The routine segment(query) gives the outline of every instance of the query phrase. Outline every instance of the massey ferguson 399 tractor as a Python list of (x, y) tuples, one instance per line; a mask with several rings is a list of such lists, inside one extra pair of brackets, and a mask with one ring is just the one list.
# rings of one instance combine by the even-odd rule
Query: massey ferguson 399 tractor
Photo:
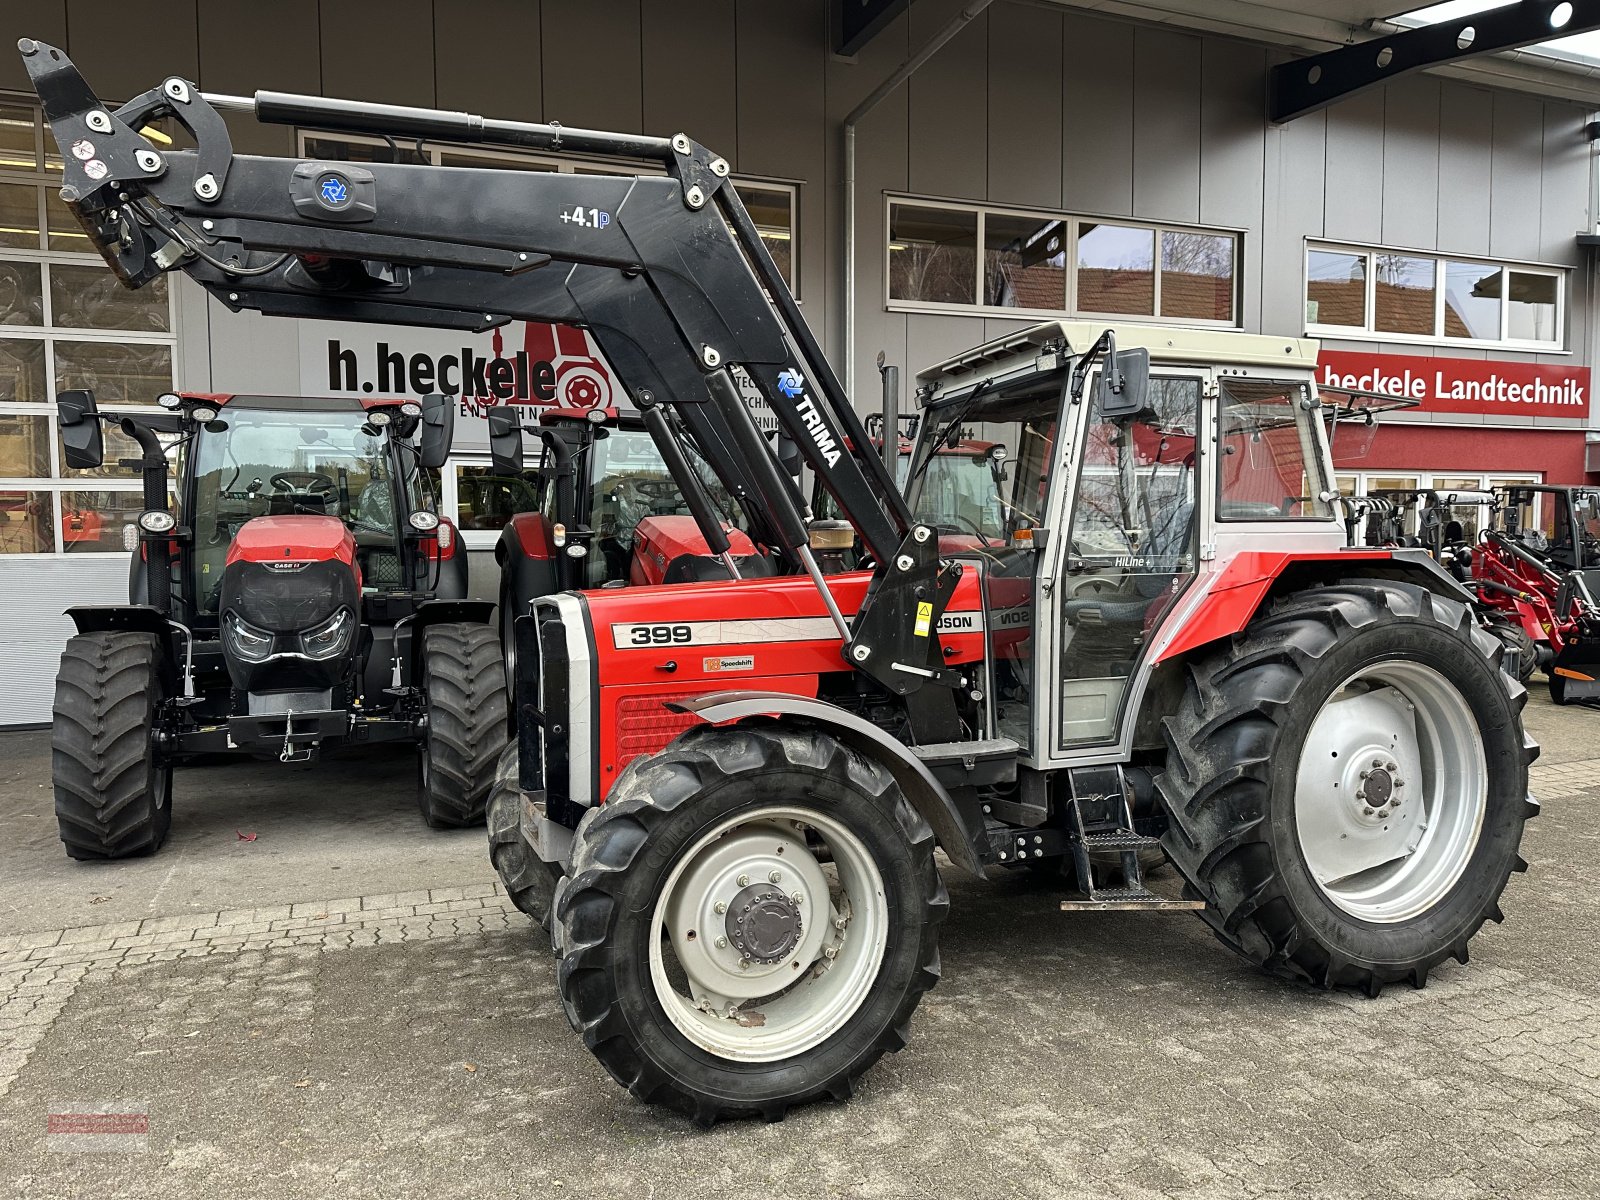
[[(684, 135), (656, 138), (278, 94), (212, 99), (176, 77), (112, 112), (57, 49), (27, 40), (23, 57), (64, 155), (64, 195), (109, 263), (134, 287), (179, 268), (235, 309), (459, 326), (532, 318), (586, 326), (633, 395), (673, 407), (668, 439), (692, 440), (775, 559), (774, 576), (556, 593), (516, 620), (516, 742), (501, 779), (520, 796), (522, 841), (551, 886), (560, 996), (572, 1025), (613, 1076), (641, 1099), (679, 1105), (703, 1122), (845, 1095), (880, 1054), (904, 1045), (918, 1000), (940, 975), (938, 936), (949, 902), (933, 852), (979, 878), (1024, 868), (1059, 877), (1066, 909), (1194, 910), (1229, 948), (1271, 974), (1320, 987), (1420, 986), (1493, 918), (1531, 815), (1522, 686), (1499, 670), (1502, 645), (1475, 625), (1464, 588), (1420, 551), (1344, 548), (1314, 373), (1315, 344), (1288, 337), (1050, 323), (975, 349), (921, 373), (920, 455), (963, 440), (1005, 447), (1001, 538), (950, 554), (881, 461), (728, 180), (729, 164)], [(215, 103), (292, 124), (654, 160), (666, 176), (565, 174), (233, 156)], [(858, 538), (867, 568), (829, 576), (818, 566), (806, 505), (755, 423), (730, 372), (746, 372)], [(709, 549), (721, 556), (729, 543), (697, 474), (673, 470)], [(1137, 856), (1157, 838), (1184, 880), (1182, 900), (1146, 889)], [(156, 111), (195, 132), (195, 150), (158, 151), (135, 132)], [(694, 413), (717, 413), (729, 446), (702, 441)]]
[[(239, 753), (298, 763), (339, 745), (394, 740), (416, 742), (420, 756), (419, 802), (425, 821), (438, 828), (481, 821), (499, 747), (505, 742), (505, 698), (489, 604), (466, 601), (466, 558), (452, 524), (438, 516), (425, 471), (440, 466), (449, 448), (451, 407), (442, 395), (415, 402), (167, 394), (149, 415), (99, 414), (90, 392), (64, 392), (57, 401), (68, 465), (95, 468), (103, 458), (102, 422), (115, 422), (143, 450), (144, 510), (138, 518), (128, 605), (75, 607), (68, 612), (78, 630), (63, 649), (53, 713), (53, 775), (60, 835), (70, 857), (113, 859), (158, 850), (170, 828), (172, 767), (199, 754)], [(162, 437), (172, 439), (181, 464), (175, 512), (169, 505), (169, 469)]]

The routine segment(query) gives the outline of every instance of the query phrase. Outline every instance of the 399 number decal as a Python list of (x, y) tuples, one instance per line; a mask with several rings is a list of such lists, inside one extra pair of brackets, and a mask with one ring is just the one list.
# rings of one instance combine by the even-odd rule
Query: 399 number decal
[(630, 644), (636, 646), (687, 644), (692, 640), (693, 632), (689, 625), (655, 625), (653, 626), (636, 626), (631, 629)]

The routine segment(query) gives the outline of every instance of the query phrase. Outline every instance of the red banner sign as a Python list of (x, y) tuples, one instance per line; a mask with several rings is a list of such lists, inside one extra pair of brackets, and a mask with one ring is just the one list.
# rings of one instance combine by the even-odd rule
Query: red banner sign
[(1580, 366), (1323, 350), (1319, 354), (1318, 385), (1376, 392), (1419, 400), (1418, 410), (1426, 412), (1588, 418), (1590, 413), (1590, 367)]

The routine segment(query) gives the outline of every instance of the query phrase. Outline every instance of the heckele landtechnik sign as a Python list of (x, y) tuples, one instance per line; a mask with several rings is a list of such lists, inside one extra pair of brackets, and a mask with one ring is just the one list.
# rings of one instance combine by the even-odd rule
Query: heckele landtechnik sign
[(1418, 411), (1503, 416), (1588, 418), (1590, 411), (1590, 370), (1587, 366), (1447, 358), (1324, 350), (1319, 354), (1318, 381), (1323, 386), (1376, 392), (1418, 400)]

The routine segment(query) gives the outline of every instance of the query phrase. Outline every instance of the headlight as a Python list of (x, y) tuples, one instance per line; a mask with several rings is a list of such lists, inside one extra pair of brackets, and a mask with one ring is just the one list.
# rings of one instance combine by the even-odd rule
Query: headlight
[(169, 533), (176, 527), (176, 519), (171, 512), (163, 510), (148, 510), (140, 514), (137, 519), (139, 527), (148, 533), (155, 534)]
[(348, 645), (354, 622), (348, 609), (341, 608), (335, 615), (300, 636), (301, 647), (308, 657), (321, 660), (337, 657)]
[(224, 618), (223, 629), (226, 646), (239, 660), (252, 663), (264, 661), (271, 653), (274, 641), (273, 635), (249, 624), (231, 610)]
[(371, 411), (367, 415), (367, 422), (376, 428), (382, 428), (389, 425), (392, 421), (392, 417), (390, 413), (380, 409)]
[(411, 513), (408, 519), (411, 526), (419, 532), (431, 532), (439, 526), (439, 517), (433, 513), (419, 510)]
[(405, 401), (400, 406), (401, 413), (409, 417), (416, 417), (422, 415), (422, 409), (421, 405), (414, 401)]
[(181, 405), (182, 401), (180, 396), (176, 393), (168, 392), (157, 397), (157, 404), (164, 409), (173, 410), (178, 409)]
[(206, 405), (198, 405), (190, 409), (190, 417), (196, 422), (202, 424), (208, 424), (218, 419), (219, 409)]

